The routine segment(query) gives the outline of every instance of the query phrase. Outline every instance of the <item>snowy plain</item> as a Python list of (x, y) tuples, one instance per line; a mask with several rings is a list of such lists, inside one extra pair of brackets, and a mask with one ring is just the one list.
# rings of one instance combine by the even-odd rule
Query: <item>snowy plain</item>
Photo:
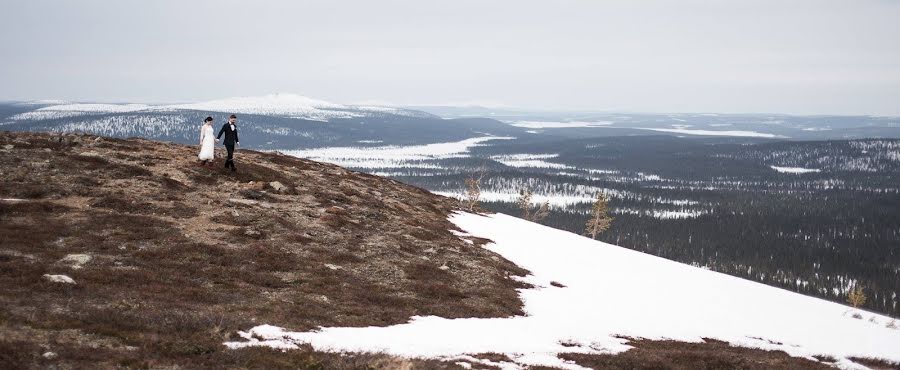
[[(509, 140), (515, 138), (509, 137), (483, 136), (454, 142), (404, 146), (349, 147), (331, 147), (301, 150), (283, 150), (282, 153), (293, 156), (331, 163), (347, 167), (362, 168), (402, 168), (410, 166), (408, 162), (467, 157), (470, 149), (485, 142), (493, 140)], [(419, 164), (413, 167), (421, 167)]]
[[(386, 327), (326, 328), (309, 332), (295, 332), (272, 325), (261, 325), (239, 333), (246, 341), (225, 342), (228, 347), (266, 346), (288, 350), (307, 342), (319, 351), (378, 351), (401, 356), (477, 361), (469, 355), (490, 352), (506, 354), (515, 363), (500, 363), (502, 368), (517, 369), (529, 365), (544, 365), (581, 370), (581, 366), (558, 359), (557, 354), (567, 352), (596, 353), (618, 353), (630, 348), (620, 336), (700, 342), (704, 338), (723, 340), (734, 345), (784, 351), (793, 356), (831, 355), (837, 359), (837, 366), (848, 369), (865, 368), (848, 360), (852, 356), (881, 358), (900, 362), (900, 330), (890, 328), (891, 318), (838, 304), (637, 252), (502, 214), (483, 215), (456, 213), (449, 219), (469, 235), (487, 238), (494, 241), (484, 246), (532, 272), (524, 279), (536, 288), (519, 290), (527, 315), (518, 317), (451, 319), (431, 316), (411, 318), (408, 323)], [(550, 282), (558, 282), (566, 287), (554, 287)]]
[(821, 172), (821, 169), (815, 169), (796, 167), (791, 167), (769, 166), (774, 170), (780, 173), (800, 174)]

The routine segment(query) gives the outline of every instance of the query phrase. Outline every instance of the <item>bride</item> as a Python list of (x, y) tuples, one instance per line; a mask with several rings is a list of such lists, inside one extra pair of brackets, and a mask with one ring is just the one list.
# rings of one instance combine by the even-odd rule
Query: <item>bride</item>
[(215, 141), (214, 132), (212, 125), (213, 117), (207, 117), (204, 121), (204, 123), (200, 131), (200, 152), (198, 156), (202, 165), (206, 165), (211, 164), (211, 162), (214, 158), (214, 153)]

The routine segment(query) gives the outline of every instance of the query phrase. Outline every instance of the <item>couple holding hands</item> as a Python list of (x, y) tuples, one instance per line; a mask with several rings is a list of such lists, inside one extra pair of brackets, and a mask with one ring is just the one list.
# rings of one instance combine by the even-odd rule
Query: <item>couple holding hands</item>
[(230, 168), (232, 172), (236, 171), (233, 159), (234, 149), (239, 143), (238, 134), (236, 124), (237, 119), (236, 115), (232, 114), (220, 130), (217, 136), (213, 135), (213, 129), (212, 125), (213, 121), (213, 117), (207, 117), (201, 129), (200, 140), (200, 152), (198, 156), (203, 166), (211, 165), (211, 162), (214, 158), (214, 146), (224, 134), (225, 138), (223, 143), (227, 151), (227, 158), (225, 162), (225, 168)]

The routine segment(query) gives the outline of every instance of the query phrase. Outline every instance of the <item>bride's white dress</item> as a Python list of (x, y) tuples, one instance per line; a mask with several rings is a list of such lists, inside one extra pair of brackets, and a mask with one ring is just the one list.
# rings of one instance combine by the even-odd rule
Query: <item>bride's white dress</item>
[(200, 152), (198, 156), (200, 160), (213, 160), (214, 156), (215, 138), (213, 133), (213, 129), (211, 125), (203, 125), (201, 129), (201, 147)]

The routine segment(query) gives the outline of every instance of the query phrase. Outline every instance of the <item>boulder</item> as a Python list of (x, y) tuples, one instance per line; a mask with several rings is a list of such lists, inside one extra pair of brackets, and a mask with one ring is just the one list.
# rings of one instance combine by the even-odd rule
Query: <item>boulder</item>
[(59, 275), (45, 274), (44, 273), (43, 278), (51, 282), (57, 283), (70, 284), (76, 284), (76, 282), (71, 277), (64, 275)]
[(285, 191), (287, 190), (287, 186), (277, 181), (273, 181), (269, 183), (269, 187), (270, 187), (275, 191), (280, 193)]

